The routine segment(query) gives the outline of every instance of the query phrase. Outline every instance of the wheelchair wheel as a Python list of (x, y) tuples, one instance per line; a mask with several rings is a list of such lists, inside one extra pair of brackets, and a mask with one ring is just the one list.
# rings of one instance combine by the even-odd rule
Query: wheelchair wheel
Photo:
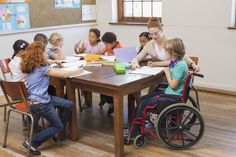
[(143, 148), (145, 146), (146, 142), (146, 137), (143, 135), (139, 135), (137, 136), (136, 136), (133, 143), (135, 147), (139, 149), (139, 148)]
[[(189, 106), (185, 104), (180, 103), (178, 104), (174, 104), (165, 108), (160, 114), (156, 125), (156, 129), (157, 133), (159, 136), (160, 140), (168, 146), (175, 149), (185, 149), (190, 147), (197, 143), (202, 137), (203, 136), (205, 127), (204, 122), (199, 112), (196, 108)], [(193, 116), (196, 117), (195, 122), (191, 123), (189, 122), (191, 121)]]

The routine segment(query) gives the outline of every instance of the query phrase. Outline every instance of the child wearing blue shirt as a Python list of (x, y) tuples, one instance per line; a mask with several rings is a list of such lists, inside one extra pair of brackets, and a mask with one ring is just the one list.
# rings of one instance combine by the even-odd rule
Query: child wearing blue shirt
[[(157, 95), (164, 94), (169, 94), (174, 95), (181, 96), (183, 89), (185, 80), (187, 76), (188, 72), (188, 68), (185, 61), (183, 61), (183, 57), (185, 54), (185, 48), (183, 43), (181, 39), (177, 38), (171, 38), (173, 39), (169, 39), (164, 42), (164, 48), (166, 52), (167, 52), (171, 59), (171, 62), (168, 67), (164, 69), (164, 73), (165, 73), (168, 84), (168, 87), (163, 91), (159, 91), (155, 93), (150, 96), (145, 96), (145, 97), (141, 102), (138, 108), (135, 116), (136, 118), (144, 116), (143, 115), (144, 107), (156, 105), (157, 103), (157, 109), (161, 107), (159, 106), (158, 108), (158, 101), (156, 98)], [(139, 131), (140, 131), (140, 126), (138, 125), (134, 125), (134, 127), (132, 130), (131, 138), (133, 138), (137, 136)]]
[[(25, 52), (22, 56), (22, 61), (20, 65), (22, 72), (28, 74), (28, 89), (29, 95), (28, 100), (34, 103), (30, 104), (30, 108), (36, 122), (42, 115), (50, 124), (49, 127), (33, 136), (31, 143), (31, 147), (30, 150), (32, 154), (37, 155), (41, 154), (38, 148), (41, 144), (47, 140), (60, 132), (64, 127), (70, 117), (73, 104), (71, 101), (61, 98), (54, 96), (50, 96), (48, 93), (49, 80), (49, 76), (59, 77), (63, 77), (65, 78), (71, 75), (75, 75), (81, 73), (83, 69), (79, 69), (69, 72), (51, 68), (48, 64), (48, 62), (44, 54), (45, 50), (45, 46), (42, 42), (36, 41), (29, 45)], [(25, 141), (22, 145), (26, 148), (30, 147), (29, 146), (29, 141)], [(54, 107), (60, 108), (59, 116)]]

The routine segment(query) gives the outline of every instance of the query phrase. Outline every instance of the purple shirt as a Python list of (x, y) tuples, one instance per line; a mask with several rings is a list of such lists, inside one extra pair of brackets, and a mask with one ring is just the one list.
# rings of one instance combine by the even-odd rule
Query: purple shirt
[(99, 52), (103, 50), (104, 48), (104, 44), (102, 42), (98, 42), (98, 44), (94, 46), (90, 45), (89, 41), (85, 41), (84, 43), (84, 47), (85, 47), (84, 53), (90, 54), (94, 54)]

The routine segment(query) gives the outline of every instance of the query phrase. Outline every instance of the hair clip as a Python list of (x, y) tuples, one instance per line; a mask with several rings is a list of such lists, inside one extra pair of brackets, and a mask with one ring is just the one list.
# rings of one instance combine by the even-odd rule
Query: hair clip
[(24, 43), (23, 42), (20, 46), (20, 48), (22, 48), (23, 49), (26, 44)]

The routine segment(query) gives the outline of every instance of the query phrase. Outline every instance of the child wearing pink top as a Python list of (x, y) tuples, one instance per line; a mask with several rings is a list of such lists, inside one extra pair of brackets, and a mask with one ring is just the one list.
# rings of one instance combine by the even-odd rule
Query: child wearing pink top
[(75, 45), (74, 49), (76, 53), (76, 54), (83, 53), (91, 54), (95, 54), (103, 50), (104, 48), (104, 46), (100, 39), (100, 31), (98, 29), (94, 28), (93, 28), (89, 30), (89, 36), (88, 41), (83, 42), (81, 46), (80, 45), (79, 46), (80, 42), (76, 44)]

